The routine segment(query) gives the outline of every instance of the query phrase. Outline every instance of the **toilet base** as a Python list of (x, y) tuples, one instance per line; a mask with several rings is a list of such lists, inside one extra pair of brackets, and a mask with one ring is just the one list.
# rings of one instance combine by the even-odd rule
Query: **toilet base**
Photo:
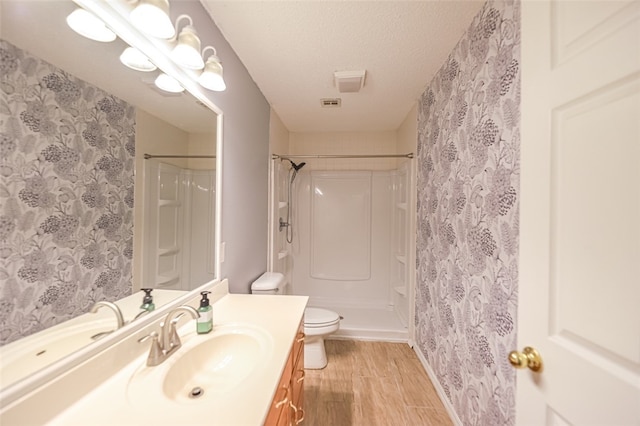
[(304, 343), (304, 369), (321, 369), (325, 368), (328, 362), (325, 349), (324, 340), (321, 336), (307, 336)]

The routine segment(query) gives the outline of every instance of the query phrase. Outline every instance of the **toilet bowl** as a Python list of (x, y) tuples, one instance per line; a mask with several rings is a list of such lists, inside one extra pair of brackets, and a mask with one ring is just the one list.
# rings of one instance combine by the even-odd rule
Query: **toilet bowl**
[(340, 316), (335, 312), (323, 308), (306, 307), (304, 317), (304, 331), (305, 335), (304, 348), (304, 363), (305, 369), (320, 369), (325, 368), (328, 362), (324, 342), (325, 337), (339, 330)]
[[(304, 315), (303, 326), (305, 335), (304, 348), (304, 369), (320, 369), (325, 368), (328, 362), (325, 349), (324, 340), (327, 336), (335, 332), (339, 329), (340, 317), (336, 312), (326, 309), (311, 307), (306, 307)], [(274, 272), (266, 272), (256, 280), (252, 284), (251, 288), (252, 294), (286, 294), (285, 290), (286, 286), (286, 279), (283, 274)]]

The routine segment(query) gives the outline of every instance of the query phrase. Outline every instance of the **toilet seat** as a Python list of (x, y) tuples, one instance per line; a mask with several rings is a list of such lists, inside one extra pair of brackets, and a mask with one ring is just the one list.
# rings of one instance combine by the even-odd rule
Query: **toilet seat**
[(305, 335), (304, 346), (304, 369), (323, 369), (327, 364), (327, 357), (324, 344), (324, 339), (339, 329), (340, 325), (340, 317), (336, 312), (326, 309), (309, 307), (305, 309), (304, 318), (304, 331)]
[(326, 309), (309, 307), (305, 309), (304, 320), (304, 328), (321, 328), (335, 325), (339, 323), (340, 319), (339, 315), (335, 312)]
[[(341, 317), (337, 313), (327, 309), (309, 307), (305, 309), (303, 324), (304, 330), (304, 369), (323, 369), (327, 364), (327, 357), (324, 344), (324, 338), (339, 330)], [(286, 278), (282, 273), (272, 272), (266, 272), (257, 279), (251, 284), (251, 292), (255, 294), (287, 294), (286, 288), (287, 284)]]

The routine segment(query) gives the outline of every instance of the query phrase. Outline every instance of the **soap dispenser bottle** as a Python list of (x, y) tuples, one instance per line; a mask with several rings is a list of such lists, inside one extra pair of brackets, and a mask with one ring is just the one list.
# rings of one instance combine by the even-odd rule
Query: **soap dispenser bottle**
[(155, 305), (153, 302), (153, 297), (151, 293), (153, 289), (147, 288), (140, 289), (145, 292), (143, 299), (142, 305), (140, 307), (142, 310), (150, 312), (154, 310), (155, 309)]
[(197, 334), (204, 334), (208, 333), (212, 330), (213, 326), (212, 316), (212, 307), (208, 298), (209, 291), (201, 291), (202, 298), (200, 301), (200, 306), (198, 310), (200, 316), (197, 320)]

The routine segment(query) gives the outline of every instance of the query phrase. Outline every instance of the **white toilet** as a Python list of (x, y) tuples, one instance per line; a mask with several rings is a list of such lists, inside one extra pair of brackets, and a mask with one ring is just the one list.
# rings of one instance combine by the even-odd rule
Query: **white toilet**
[[(304, 369), (321, 369), (327, 366), (327, 358), (324, 343), (324, 338), (339, 329), (340, 317), (337, 313), (326, 309), (306, 307), (304, 317), (304, 331), (305, 335), (304, 350)], [(286, 280), (283, 274), (275, 272), (266, 272), (252, 283), (251, 290), (253, 294), (285, 294)]]

